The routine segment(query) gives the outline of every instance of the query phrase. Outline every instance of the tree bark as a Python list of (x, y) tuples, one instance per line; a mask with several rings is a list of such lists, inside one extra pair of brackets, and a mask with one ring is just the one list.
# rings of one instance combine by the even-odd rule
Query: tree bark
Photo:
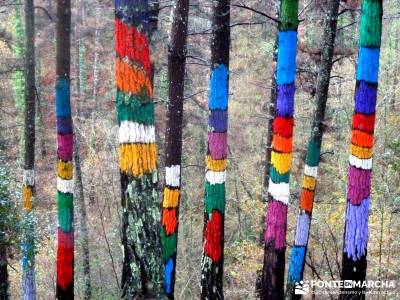
[(292, 156), (293, 115), (295, 84), (298, 14), (298, 0), (281, 0), (280, 9), (280, 25), (278, 36), (278, 53), (276, 77), (277, 86), (276, 93), (276, 104), (273, 125), (273, 133), (268, 188), (269, 202), (266, 214), (264, 260), (260, 294), (261, 299), (284, 299), (284, 280), (286, 239), (287, 207), (290, 195), (289, 184)]
[[(157, 158), (155, 138), (153, 90), (152, 86), (148, 29), (148, 0), (139, 0), (134, 3), (123, 1), (115, 1), (116, 6), (115, 15), (116, 65), (117, 107), (119, 126), (119, 153), (121, 181), (121, 202), (123, 208), (122, 225), (122, 241), (124, 256), (121, 281), (124, 299), (159, 297), (163, 294), (162, 289), (162, 263), (160, 210), (157, 193)], [(133, 80), (135, 73), (140, 80)], [(170, 194), (172, 200), (175, 194)]]
[[(168, 95), (169, 97), (165, 138), (165, 170), (166, 178), (164, 188), (164, 196), (172, 191), (180, 194), (181, 180), (182, 136), (182, 124), (184, 93), (184, 88), (186, 53), (187, 31), (189, 4), (189, 0), (177, 0), (175, 6), (174, 14), (170, 37), (168, 57)], [(162, 223), (164, 232), (162, 241), (164, 254), (164, 291), (169, 299), (174, 299), (175, 274), (176, 270), (177, 240), (178, 232), (180, 195), (179, 195), (177, 204), (171, 207), (165, 197), (162, 206)], [(173, 245), (168, 241), (173, 240)]]
[(319, 66), (319, 70), (315, 89), (316, 91), (315, 99), (316, 103), (316, 108), (313, 120), (311, 134), (307, 151), (307, 159), (303, 174), (303, 185), (301, 193), (300, 209), (300, 213), (297, 221), (296, 236), (294, 244), (292, 248), (291, 257), (288, 274), (288, 278), (287, 291), (289, 299), (300, 299), (301, 295), (295, 295), (295, 284), (302, 280), (304, 269), (312, 217), (312, 212), (317, 181), (317, 174), (324, 126), (325, 112), (329, 89), (330, 77), (333, 61), (339, 6), (339, 0), (330, 0), (328, 9), (324, 26), (324, 33), (321, 60)]
[(210, 92), (208, 105), (210, 110), (209, 123), (206, 179), (205, 192), (204, 229), (203, 236), (204, 246), (202, 258), (201, 293), (201, 299), (223, 299), (223, 264), (225, 197), (225, 187), (227, 152), (227, 134), (229, 86), (229, 61), (230, 39), (230, 0), (221, 0), (214, 3), (212, 26), (213, 30), (211, 44), (211, 64)]
[(74, 240), (73, 217), (73, 128), (71, 116), (70, 93), (70, 63), (71, 59), (70, 54), (71, 14), (71, 0), (59, 0), (57, 3), (57, 14), (58, 20), (57, 24), (56, 47), (56, 106), (57, 128), (58, 159), (57, 168), (57, 184), (58, 224), (59, 222), (58, 235), (57, 268), (57, 284), (56, 295), (57, 299), (74, 299)]
[[(80, 231), (82, 236), (81, 241), (82, 261), (84, 281), (84, 299), (89, 300), (92, 295), (91, 281), (90, 262), (89, 239), (89, 232), (87, 222), (87, 216), (84, 191), (82, 170), (81, 169), (81, 155), (80, 148), (82, 141), (78, 132), (74, 137), (74, 141), (75, 149), (74, 153), (75, 171), (76, 175), (75, 180), (75, 186), (77, 193), (76, 199), (78, 204), (80, 225)], [(83, 46), (82, 38), (80, 35), (80, 29), (82, 24), (84, 9), (80, 0), (77, 4), (78, 8), (78, 20), (75, 26), (75, 32), (76, 40), (75, 47), (76, 51), (75, 64), (75, 69), (77, 73), (76, 78), (76, 83), (77, 101), (76, 106), (78, 121), (81, 114), (81, 108), (80, 103), (82, 102), (81, 87), (81, 49)], [(77, 132), (76, 128), (74, 131)]]
[(35, 32), (34, 7), (33, 0), (25, 0), (25, 32), (26, 36), (25, 45), (25, 112), (24, 139), (25, 143), (24, 148), (24, 174), (22, 191), (23, 199), (23, 229), (24, 231), (22, 268), (23, 272), (23, 299), (29, 300), (36, 299), (35, 266), (35, 223), (32, 210), (33, 206), (33, 200), (35, 192), (34, 172), (35, 156), (35, 99), (36, 95), (35, 78)]
[[(382, 0), (362, 0), (359, 42), (359, 50), (356, 77), (355, 106), (352, 124), (348, 179), (346, 219), (344, 233), (341, 279), (362, 282), (366, 279), (368, 231), (368, 220), (371, 198), (370, 194), (371, 190), (372, 159), (378, 79), (382, 24)], [(351, 291), (357, 293), (357, 299), (365, 299), (365, 286), (342, 289), (347, 292)], [(354, 295), (342, 294), (338, 299), (354, 299)]]

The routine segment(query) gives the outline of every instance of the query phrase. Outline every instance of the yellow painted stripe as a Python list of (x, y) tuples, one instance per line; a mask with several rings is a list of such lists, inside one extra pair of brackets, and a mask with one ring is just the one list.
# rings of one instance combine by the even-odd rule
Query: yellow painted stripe
[(208, 170), (217, 171), (215, 172), (220, 172), (225, 170), (227, 166), (227, 160), (225, 159), (217, 160), (213, 160), (209, 154), (206, 158), (206, 166)]
[(371, 148), (366, 148), (357, 146), (353, 144), (350, 144), (350, 150), (351, 154), (361, 159), (368, 159), (372, 157), (373, 155), (373, 149)]
[(271, 163), (280, 174), (283, 174), (289, 171), (290, 171), (292, 159), (292, 153), (280, 153), (273, 151), (271, 151)]
[(314, 190), (316, 185), (316, 179), (312, 177), (308, 176), (304, 176), (303, 179), (302, 187), (305, 189), (312, 190)]
[(144, 174), (149, 174), (156, 170), (157, 164), (157, 147), (155, 143), (147, 144), (120, 144), (119, 149), (120, 168), (121, 172), (132, 175), (136, 177), (140, 177)]
[(162, 204), (163, 208), (174, 208), (178, 207), (180, 191), (179, 189), (170, 189), (167, 187), (165, 188), (164, 189), (164, 193), (163, 202)]
[(61, 160), (59, 160), (57, 164), (57, 171), (58, 177), (59, 177), (66, 180), (71, 180), (73, 176), (73, 166), (72, 162), (65, 162)]
[(33, 192), (31, 187), (29, 186), (24, 185), (22, 189), (23, 204), (23, 208), (28, 211), (32, 211), (32, 200)]

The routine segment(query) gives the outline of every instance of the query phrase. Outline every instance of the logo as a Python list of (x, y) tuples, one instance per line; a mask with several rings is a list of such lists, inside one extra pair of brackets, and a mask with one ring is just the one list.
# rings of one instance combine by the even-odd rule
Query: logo
[(301, 280), (300, 282), (296, 282), (295, 285), (295, 295), (305, 295), (309, 294), (310, 290), (310, 286), (308, 281), (305, 281), (305, 282)]

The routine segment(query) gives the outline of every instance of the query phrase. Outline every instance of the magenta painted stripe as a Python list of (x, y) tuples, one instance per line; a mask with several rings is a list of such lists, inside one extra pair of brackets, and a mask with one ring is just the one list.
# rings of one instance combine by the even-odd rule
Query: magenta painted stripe
[(208, 133), (209, 153), (211, 155), (212, 159), (222, 159), (226, 158), (227, 154), (227, 133), (209, 132)]
[(372, 172), (371, 170), (367, 170), (359, 169), (350, 165), (348, 173), (348, 183), (347, 198), (351, 204), (356, 205), (360, 204), (362, 200), (368, 198), (370, 193)]
[(266, 221), (265, 226), (266, 226), (265, 243), (274, 242), (275, 249), (280, 250), (286, 247), (286, 242), (285, 238), (286, 234), (287, 212), (287, 205), (283, 204), (282, 202), (273, 200), (269, 203), (266, 217)]
[(69, 134), (65, 135), (58, 134), (57, 136), (58, 152), (58, 158), (64, 161), (72, 161), (73, 147), (73, 134)]

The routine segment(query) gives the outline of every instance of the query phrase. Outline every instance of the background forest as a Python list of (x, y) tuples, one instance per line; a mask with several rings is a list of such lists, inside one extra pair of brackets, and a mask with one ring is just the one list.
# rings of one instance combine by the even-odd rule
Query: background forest
[[(233, 1), (231, 8), (230, 94), (228, 142), (227, 200), (225, 226), (225, 258), (224, 291), (226, 299), (254, 299), (258, 272), (262, 268), (264, 248), (261, 241), (266, 203), (263, 190), (267, 125), (271, 115), (269, 110), (274, 47), (277, 30), (277, 24), (263, 15), (275, 16), (277, 3), (272, 0)], [(122, 252), (120, 231), (121, 219), (120, 188), (118, 162), (118, 127), (115, 108), (114, 33), (114, 2), (110, 0), (72, 0), (71, 74), (73, 121), (77, 139), (84, 192), (81, 199), (85, 204), (88, 229), (92, 294), (93, 299), (119, 299), (120, 293)], [(353, 109), (360, 3), (356, 0), (349, 0), (341, 4), (349, 10), (339, 16), (333, 67), (325, 118), (321, 160), (309, 248), (304, 279), (340, 279), (343, 228), (346, 205), (346, 191), (348, 156), (348, 140)], [(374, 168), (368, 250), (368, 278), (400, 281), (400, 84), (400, 0), (385, 0), (384, 10), (375, 137)], [(202, 249), (204, 176), (208, 112), (207, 104), (210, 67), (211, 0), (190, 0), (183, 128), (182, 197), (181, 201), (176, 286), (176, 299), (197, 299), (200, 293), (200, 264)], [(23, 79), (24, 27), (22, 6), (18, 1), (2, 0), (0, 4), (0, 141), (0, 218), (8, 223), (7, 241), (11, 299), (21, 299), (21, 257), (17, 232), (21, 203), (21, 190), (23, 162), (23, 120), (24, 116)], [(35, 213), (37, 225), (36, 279), (38, 299), (55, 299), (57, 237), (56, 172), (56, 132), (54, 98), (55, 76), (55, 0), (36, 0), (36, 85), (37, 93), (36, 184)], [(294, 152), (291, 182), (291, 198), (288, 213), (287, 244), (293, 243), (300, 196), (302, 173), (315, 105), (314, 95), (322, 42), (322, 29), (327, 3), (322, 0), (300, 0), (300, 15), (295, 108)], [(159, 159), (160, 187), (163, 181), (164, 143), (168, 81), (167, 76), (167, 47), (172, 18), (173, 1), (160, 0), (157, 27), (152, 35), (152, 54), (156, 108), (156, 128)], [(84, 293), (81, 226), (82, 206), (75, 203), (75, 294), (80, 300)], [(400, 299), (400, 287), (396, 288), (395, 294), (384, 299)], [(12, 201), (4, 202), (6, 193)]]

